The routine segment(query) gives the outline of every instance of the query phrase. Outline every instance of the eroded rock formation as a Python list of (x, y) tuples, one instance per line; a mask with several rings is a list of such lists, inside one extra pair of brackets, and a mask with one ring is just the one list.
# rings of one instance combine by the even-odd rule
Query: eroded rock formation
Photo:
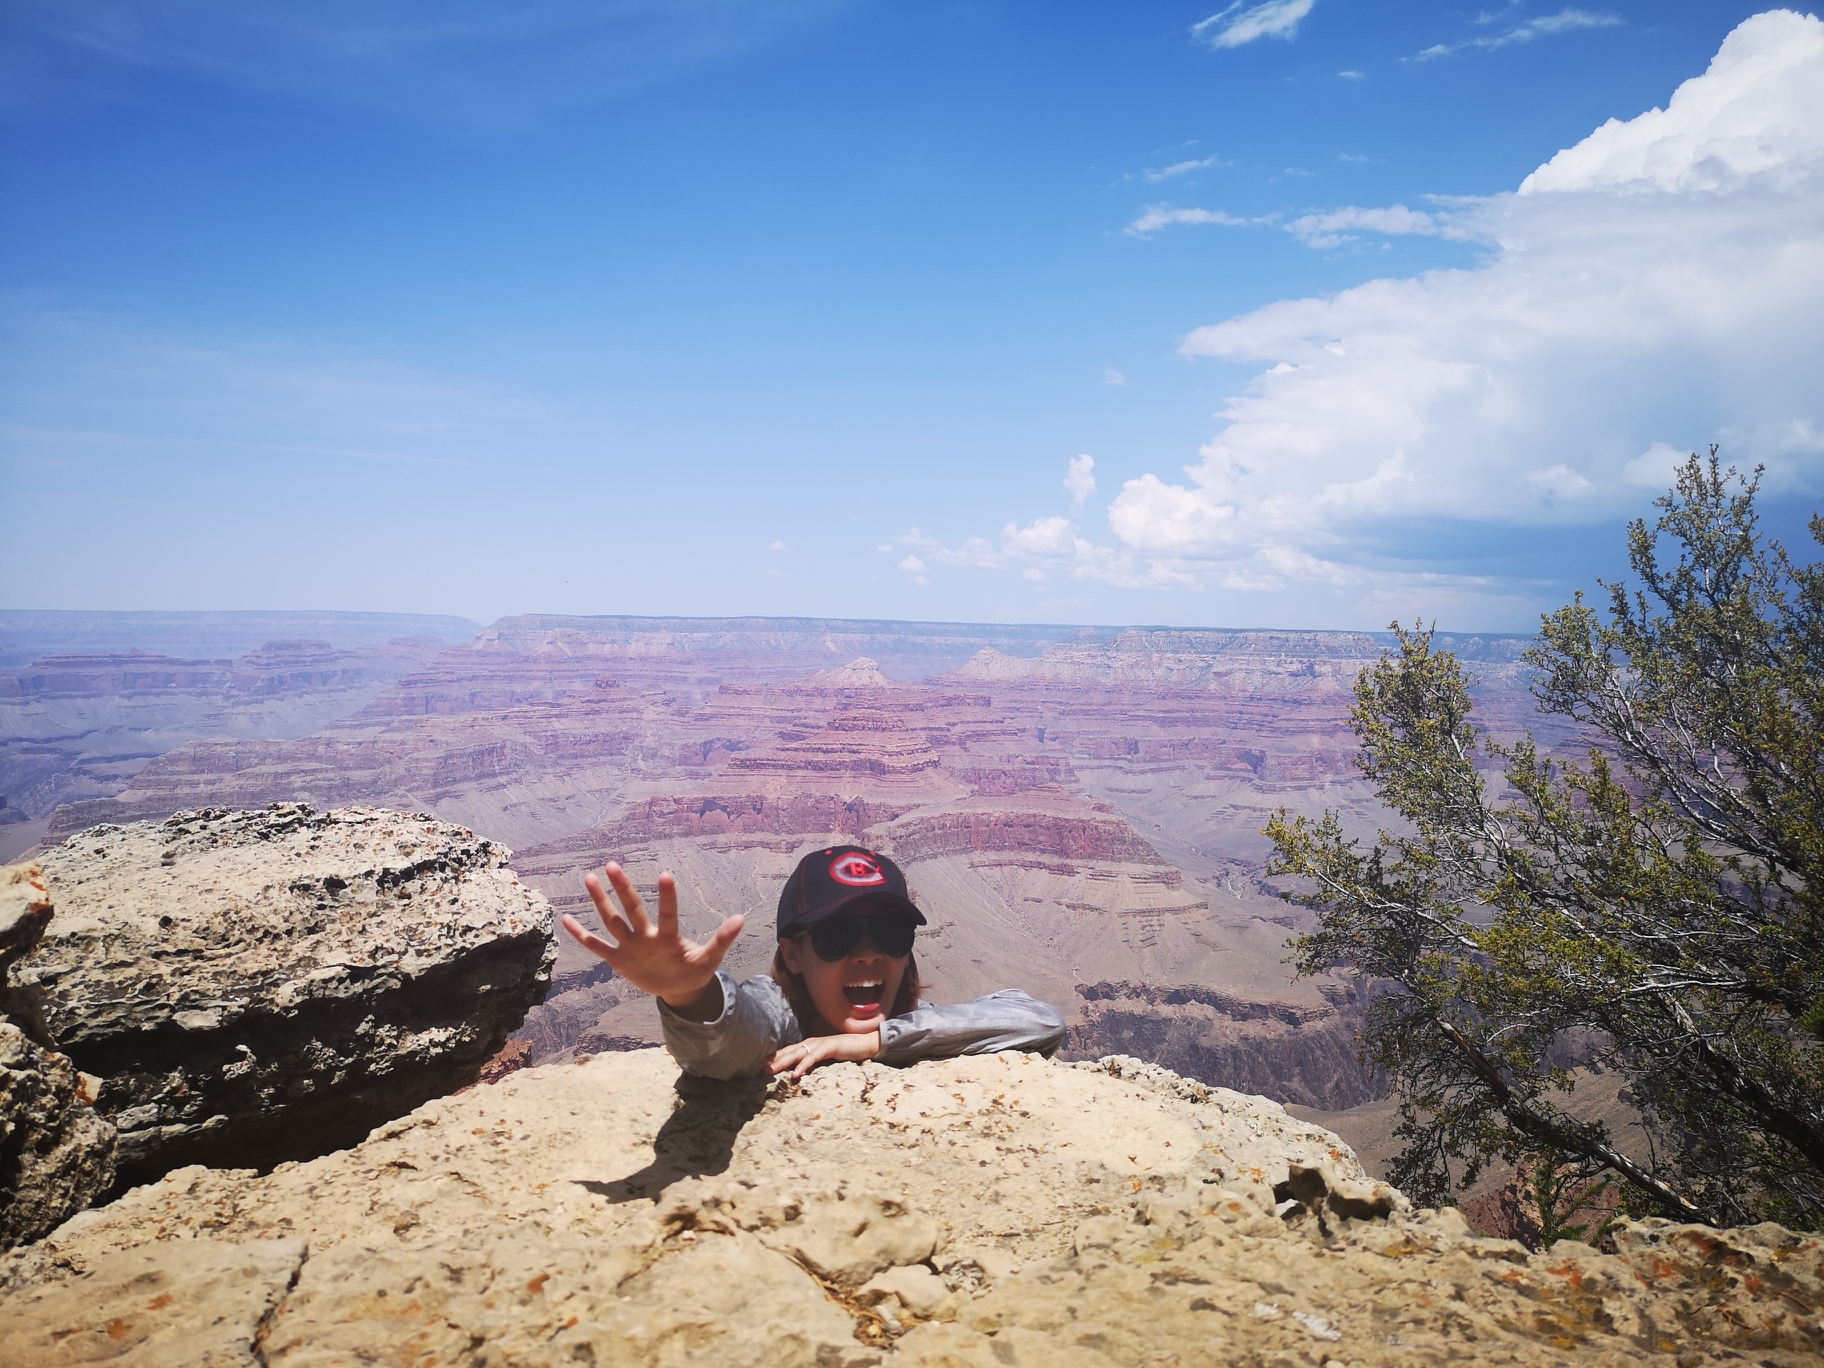
[(114, 1181), (115, 1128), (93, 1111), (93, 1086), (54, 1045), (33, 993), (10, 982), (11, 968), (36, 946), (54, 912), (41, 868), (35, 864), (0, 866), (0, 1250), (37, 1238), (85, 1206)]
[(984, 1368), (1182, 1363), (1403, 1365), (1452, 1361), (1595, 1365), (1752, 1363), (1797, 1368), (1824, 1352), (1820, 1242), (1770, 1226), (1722, 1232), (1649, 1221), (1623, 1225), (1614, 1256), (1565, 1242), (1538, 1256), (1509, 1241), (1474, 1238), (1456, 1213), (1414, 1212), (1397, 1192), (1369, 1181), (1339, 1141), (1263, 1100), (1206, 1088), (1129, 1059), (1071, 1066), (1017, 1054), (928, 1062), (899, 1072), (872, 1064), (827, 1066), (799, 1085), (682, 1082), (662, 1052), (643, 1051), (536, 1069), (422, 1107), (352, 1149), (268, 1174), (180, 1169), (0, 1261), (0, 1361), (251, 1364), (362, 1362), (680, 1365), (706, 1363)]
[[(515, 844), (520, 875), (561, 910), (592, 919), (580, 875), (612, 857), (648, 888), (662, 867), (678, 874), (686, 929), (699, 936), (729, 912), (750, 917), (728, 965), (738, 976), (765, 971), (776, 890), (799, 854), (831, 841), (860, 840), (896, 854), (933, 920), (920, 939), (919, 964), (937, 1000), (959, 1000), (1015, 982), (1065, 1009), (1079, 1053), (1141, 1052), (1208, 1081), (1332, 1109), (1375, 1096), (1383, 1084), (1356, 1061), (1351, 1014), (1329, 1011), (1326, 983), (1291, 978), (1287, 935), (1309, 925), (1263, 881), (1266, 818), (1282, 805), (1307, 816), (1334, 807), (1353, 830), (1371, 831), (1384, 817), (1354, 768), (1351, 681), (1387, 642), (1363, 633), (1164, 631), (748, 619), (505, 619), (464, 645), (445, 650), (311, 735), (288, 739), (237, 720), (145, 763), (102, 798), (57, 809), (51, 833), (218, 804), (246, 807), (291, 800), (422, 810)], [(560, 943), (552, 997), (522, 1032), (536, 1063), (570, 1052), (655, 1041), (656, 1013), (585, 952)], [(1503, 736), (1530, 724), (1547, 747), (1564, 737), (1532, 712), (1514, 638), (1444, 643), (1474, 663), (1479, 713)], [(1099, 1001), (1076, 990), (1100, 981), (1215, 992), (1236, 1009), (1133, 993)], [(1254, 1006), (1325, 1014), (1298, 1023)], [(0, 746), (0, 782), (15, 763)]]
[(1082, 1008), (1069, 1030), (1064, 1056), (1084, 1060), (1114, 1053), (1131, 1054), (1159, 1064), (1185, 1076), (1325, 1111), (1348, 1109), (1385, 1095), (1385, 1078), (1360, 1064), (1359, 1012), (1353, 991), (1341, 983), (1320, 984), (1328, 1002), (1289, 1002), (1219, 991), (1200, 984), (1170, 985), (1102, 982), (1076, 985)]
[(358, 807), (325, 813), (293, 803), (250, 813), (205, 808), (159, 822), (92, 828), (43, 857), (46, 884), (57, 911), (36, 954), (15, 977), (40, 992), (49, 1029), (78, 1067), (102, 1078), (96, 1106), (120, 1131), (120, 1182), (143, 1182), (185, 1162), (263, 1168), (339, 1148), (425, 1100), (469, 1083), (546, 990), (554, 957), (549, 906), (512, 873), (505, 848), (437, 819)]

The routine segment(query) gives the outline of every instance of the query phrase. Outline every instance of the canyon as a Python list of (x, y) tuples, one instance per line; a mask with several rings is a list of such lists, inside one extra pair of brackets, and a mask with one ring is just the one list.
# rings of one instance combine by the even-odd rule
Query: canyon
[[(776, 891), (799, 855), (822, 844), (855, 840), (894, 854), (931, 920), (917, 947), (928, 996), (943, 1002), (1017, 984), (1066, 1012), (1069, 1056), (1139, 1055), (1201, 1080), (1287, 1103), (1344, 1131), (1357, 1113), (1386, 1129), (1385, 1083), (1355, 1059), (1360, 987), (1339, 976), (1294, 979), (1285, 942), (1309, 922), (1263, 878), (1270, 813), (1339, 811), (1350, 829), (1369, 834), (1385, 818), (1352, 767), (1351, 684), (1389, 643), (1383, 634), (1050, 627), (783, 619), (505, 618), (459, 642), (418, 635), (342, 640), (257, 642), (229, 662), (144, 654), (117, 635), (101, 651), (49, 650), (0, 676), (3, 797), (46, 848), (96, 824), (161, 820), (178, 811), (302, 802), (325, 808), (364, 804), (427, 814), (513, 848), (513, 869), (557, 910), (593, 920), (580, 875), (614, 858), (648, 889), (662, 868), (676, 871), (686, 931), (701, 934), (730, 912), (750, 919), (727, 965), (739, 977), (766, 969)], [(658, 1023), (650, 1002), (561, 935), (550, 993), (515, 1035), (513, 1062), (534, 1065), (653, 1044)], [(1517, 638), (1440, 638), (1471, 665), (1482, 723), (1506, 735), (1531, 727), (1549, 749), (1574, 740), (1533, 714)], [(132, 761), (109, 761), (136, 719), (167, 719), (131, 732)], [(108, 722), (87, 733), (61, 721), (78, 715)]]

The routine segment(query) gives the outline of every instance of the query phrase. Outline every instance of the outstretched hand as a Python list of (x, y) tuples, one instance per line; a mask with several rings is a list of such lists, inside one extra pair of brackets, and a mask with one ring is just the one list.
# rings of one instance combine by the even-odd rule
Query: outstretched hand
[(705, 943), (699, 944), (682, 937), (678, 925), (678, 902), (675, 880), (669, 871), (660, 874), (658, 882), (658, 910), (656, 924), (621, 866), (611, 861), (603, 869), (619, 907), (611, 904), (601, 882), (594, 874), (585, 875), (585, 885), (609, 939), (596, 935), (567, 913), (562, 918), (563, 927), (573, 938), (641, 990), (658, 996), (676, 1010), (691, 1015), (707, 1003), (716, 970), (745, 923), (740, 914), (727, 917)]

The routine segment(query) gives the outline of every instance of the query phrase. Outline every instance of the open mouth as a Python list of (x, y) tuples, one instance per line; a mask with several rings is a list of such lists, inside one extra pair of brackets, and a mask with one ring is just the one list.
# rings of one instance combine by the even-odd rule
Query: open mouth
[(880, 1009), (883, 997), (884, 979), (869, 979), (844, 985), (843, 992), (849, 1003), (861, 1015), (867, 1015)]

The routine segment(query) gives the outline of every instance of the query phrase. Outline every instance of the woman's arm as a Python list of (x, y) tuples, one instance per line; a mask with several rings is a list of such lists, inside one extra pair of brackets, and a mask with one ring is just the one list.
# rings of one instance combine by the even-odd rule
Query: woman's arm
[(681, 1067), (693, 1074), (724, 1080), (744, 1075), (767, 1074), (769, 1062), (780, 1047), (798, 1042), (802, 1037), (801, 1026), (775, 981), (764, 975), (736, 984), (725, 971), (717, 970), (709, 988), (719, 999), (705, 1020), (679, 1011), (661, 999), (659, 1008), (664, 1045)]
[(875, 1059), (883, 1064), (904, 1065), (923, 1059), (1016, 1050), (1052, 1055), (1064, 1039), (1064, 1023), (1056, 1009), (1016, 989), (1005, 989), (965, 1003), (940, 1006), (922, 1005), (910, 1013), (885, 1020), (880, 1029), (881, 1048)]

